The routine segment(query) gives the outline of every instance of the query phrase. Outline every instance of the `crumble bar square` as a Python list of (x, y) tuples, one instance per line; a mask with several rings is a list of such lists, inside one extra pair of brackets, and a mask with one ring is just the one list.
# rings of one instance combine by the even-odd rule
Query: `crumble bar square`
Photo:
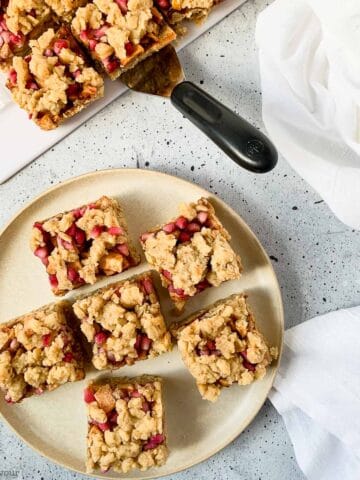
[(195, 203), (179, 205), (180, 216), (161, 226), (156, 227), (141, 235), (140, 240), (147, 260), (160, 274), (163, 286), (168, 289), (170, 296), (178, 310), (182, 310), (188, 298), (193, 296), (210, 286), (218, 286), (225, 281), (239, 278), (241, 273), (241, 264), (240, 259), (234, 252), (229, 243), (230, 236), (217, 218), (213, 207), (205, 198), (201, 198)]
[(32, 230), (31, 243), (31, 248), (33, 252), (43, 263), (49, 276), (50, 284), (55, 295), (61, 295), (86, 283), (93, 284), (103, 275), (114, 275), (140, 263), (140, 257), (130, 243), (128, 234), (126, 221), (121, 207), (115, 199), (104, 196), (96, 201), (65, 213), (58, 214), (44, 221), (35, 222)]
[(112, 468), (116, 471), (126, 473), (133, 469), (147, 470), (152, 467), (163, 465), (166, 461), (168, 454), (166, 442), (164, 419), (164, 409), (162, 397), (162, 381), (160, 377), (144, 376), (134, 378), (121, 378), (92, 383), (84, 390), (84, 399), (87, 405), (88, 424), (87, 447), (87, 460), (86, 465), (88, 474), (99, 467), (103, 473)]
[(166, 19), (171, 25), (175, 25), (187, 20), (195, 21), (197, 23), (204, 21), (214, 6), (222, 0), (155, 0), (156, 4), (164, 15)]
[(5, 400), (9, 403), (15, 403), (26, 397), (52, 390), (67, 382), (71, 382), (83, 379), (85, 375), (83, 367), (83, 359), (81, 347), (75, 336), (74, 332), (68, 321), (68, 315), (72, 315), (70, 305), (66, 301), (48, 305), (6, 323), (0, 324), (0, 388), (5, 391)]
[(92, 347), (92, 363), (99, 370), (109, 368), (114, 369), (126, 365), (131, 365), (136, 361), (155, 357), (172, 349), (172, 341), (161, 312), (159, 301), (154, 287), (151, 272), (144, 273), (112, 284), (76, 301), (73, 307), (74, 313), (81, 323), (81, 330)]
[(63, 26), (57, 32), (50, 28), (36, 40), (30, 41), (31, 53), (24, 58), (14, 57), (8, 77), (7, 86), (11, 92), (14, 100), (19, 106), (28, 112), (30, 118), (44, 130), (50, 130), (55, 128), (66, 119), (71, 117), (93, 101), (103, 96), (104, 88), (102, 77), (88, 64), (83, 53), (67, 27)]
[(50, 8), (40, 0), (11, 0), (0, 2), (0, 70), (8, 69), (11, 65), (12, 59), (15, 55), (24, 55), (29, 49), (29, 40), (38, 36), (47, 28), (54, 23)]
[(233, 384), (246, 385), (265, 376), (266, 368), (278, 355), (276, 347), (269, 348), (263, 336), (257, 329), (254, 316), (249, 309), (245, 294), (235, 294), (218, 301), (211, 306), (194, 314), (186, 320), (172, 326), (171, 331), (177, 339), (179, 349), (185, 364), (195, 379), (202, 398), (213, 402), (217, 400), (222, 388)]
[(83, 7), (78, 9), (72, 23), (72, 30), (76, 38), (83, 43), (100, 69), (108, 74), (112, 80), (117, 78), (125, 71), (131, 68), (150, 55), (158, 51), (176, 38), (176, 34), (165, 22), (162, 16), (153, 5), (153, 0), (94, 0)]

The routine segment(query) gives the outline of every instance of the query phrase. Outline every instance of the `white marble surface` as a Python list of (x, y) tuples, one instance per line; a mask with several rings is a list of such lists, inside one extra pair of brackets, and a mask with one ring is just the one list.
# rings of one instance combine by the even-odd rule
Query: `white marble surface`
[[(0, 187), (0, 225), (28, 201), (48, 187), (72, 176), (98, 169), (113, 167), (141, 167), (167, 172), (191, 180), (216, 193), (233, 207), (248, 222), (272, 257), (282, 290), (288, 328), (317, 314), (360, 304), (360, 281), (358, 268), (360, 245), (360, 233), (347, 228), (334, 217), (327, 207), (305, 182), (296, 175), (284, 160), (280, 159), (278, 167), (270, 174), (257, 176), (242, 170), (223, 154), (164, 100), (129, 93), (122, 97), (5, 184)], [(270, 2), (263, 0), (249, 0), (247, 4), (182, 52), (181, 56), (188, 79), (203, 84), (204, 88), (261, 128), (261, 99), (254, 33), (256, 15)], [(172, 476), (173, 480), (187, 480), (195, 478), (202, 480), (299, 480), (304, 478), (296, 464), (292, 447), (281, 419), (268, 401), (249, 428), (228, 447), (207, 461), (185, 472)], [(65, 480), (85, 478), (51, 464), (24, 445), (4, 425), (0, 423), (0, 474), (6, 470), (19, 470), (19, 475), (10, 478)]]

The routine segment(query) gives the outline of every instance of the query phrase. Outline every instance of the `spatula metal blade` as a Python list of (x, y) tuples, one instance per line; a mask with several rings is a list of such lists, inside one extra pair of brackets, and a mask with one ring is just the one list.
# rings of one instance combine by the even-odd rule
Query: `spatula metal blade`
[(139, 92), (166, 97), (170, 97), (172, 91), (174, 87), (184, 80), (185, 76), (175, 49), (170, 44), (141, 62), (133, 68), (121, 75), (120, 80), (127, 85), (128, 88)]

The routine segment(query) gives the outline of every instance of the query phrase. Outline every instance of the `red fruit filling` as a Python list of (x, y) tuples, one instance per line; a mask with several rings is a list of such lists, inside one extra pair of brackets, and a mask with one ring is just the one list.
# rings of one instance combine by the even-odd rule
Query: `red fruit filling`
[(115, 226), (108, 228), (108, 233), (112, 235), (122, 235), (124, 233), (122, 228), (118, 226)]
[(188, 223), (188, 221), (185, 217), (181, 216), (175, 222), (176, 227), (180, 229), (181, 230), (185, 229)]
[(104, 66), (108, 73), (111, 73), (115, 71), (119, 68), (120, 64), (119, 60), (117, 58), (113, 57), (107, 57), (103, 62)]
[(70, 362), (72, 361), (74, 357), (72, 352), (66, 352), (63, 358), (64, 363), (65, 362)]
[(92, 229), (90, 233), (90, 237), (94, 239), (100, 236), (101, 234), (104, 230), (104, 226), (98, 225)]
[(142, 284), (146, 293), (149, 294), (153, 293), (154, 292), (154, 288), (152, 282), (150, 278), (147, 277), (142, 280)]
[(169, 0), (158, 0), (157, 3), (159, 7), (163, 9), (167, 9), (170, 8), (170, 4)]
[(244, 352), (240, 352), (241, 357), (242, 355), (243, 360), (243, 364), (245, 368), (253, 372), (256, 370), (256, 365), (249, 362), (247, 358), (246, 351), (242, 351)]
[(127, 244), (120, 244), (115, 247), (117, 251), (121, 254), (125, 256), (129, 256), (130, 254), (129, 249)]
[(127, 6), (128, 2), (128, 0), (115, 0), (119, 7), (123, 15), (125, 15), (126, 14), (128, 10)]
[(165, 438), (166, 437), (162, 434), (154, 434), (150, 439), (143, 447), (144, 450), (154, 449), (155, 448), (164, 442)]
[(58, 282), (57, 278), (55, 274), (49, 274), (49, 280), (51, 287), (56, 288), (58, 286)]
[(50, 345), (51, 341), (51, 334), (49, 333), (50, 334), (46, 334), (42, 336), (42, 343), (44, 347), (48, 347)]
[(100, 345), (104, 343), (107, 339), (107, 335), (104, 332), (100, 332), (95, 335), (95, 343), (98, 345)]
[(71, 100), (75, 100), (75, 99), (79, 98), (80, 95), (82, 91), (82, 85), (79, 83), (75, 82), (75, 83), (69, 85), (67, 89), (66, 88), (66, 93), (67, 97)]
[(84, 391), (84, 400), (86, 403), (90, 403), (96, 400), (94, 394), (91, 389), (87, 388), (85, 388)]
[(58, 55), (64, 47), (65, 48), (69, 48), (69, 43), (67, 40), (63, 39), (59, 39), (54, 41), (53, 48), (54, 52)]
[(135, 50), (135, 46), (131, 42), (127, 42), (126, 44), (125, 42), (125, 49), (127, 56), (131, 56), (133, 54)]

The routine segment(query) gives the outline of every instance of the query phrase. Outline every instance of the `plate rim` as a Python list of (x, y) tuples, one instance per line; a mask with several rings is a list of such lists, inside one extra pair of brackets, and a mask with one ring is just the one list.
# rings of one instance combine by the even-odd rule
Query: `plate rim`
[[(153, 175), (171, 179), (189, 184), (191, 186), (195, 186), (204, 192), (209, 197), (215, 197), (222, 207), (229, 211), (241, 223), (243, 228), (249, 233), (266, 259), (272, 273), (274, 280), (274, 284), (279, 302), (279, 309), (280, 341), (278, 346), (279, 354), (270, 374), (271, 376), (269, 386), (264, 400), (260, 402), (252, 416), (249, 417), (243, 427), (238, 430), (234, 435), (226, 439), (224, 443), (212, 450), (201, 458), (175, 469), (169, 473), (156, 473), (152, 476), (138, 477), (127, 476), (126, 480), (146, 480), (155, 479), (175, 474), (193, 467), (207, 460), (230, 444), (252, 423), (266, 401), (273, 386), (279, 368), (283, 350), (285, 325), (284, 314), (284, 309), (280, 286), (274, 268), (268, 255), (257, 236), (243, 218), (217, 194), (216, 195), (196, 183), (178, 176), (155, 170), (139, 168), (111, 168), (96, 170), (72, 177), (58, 183), (48, 188), (36, 196), (16, 212), (10, 218), (0, 230), (0, 237), (2, 237), (6, 231), (16, 219), (24, 213), (27, 209), (47, 195), (65, 186), (83, 179), (93, 177), (107, 175), (115, 172), (120, 175), (124, 172), (137, 175), (143, 174), (152, 176)], [(15, 429), (5, 416), (0, 411), (0, 417), (15, 435), (30, 448), (42, 457), (61, 467), (79, 474), (94, 478), (103, 478), (111, 480), (120, 480), (122, 477), (110, 475), (102, 475), (100, 476), (95, 473), (87, 473), (64, 463), (43, 452), (40, 448), (36, 447), (23, 437), (21, 433)]]

